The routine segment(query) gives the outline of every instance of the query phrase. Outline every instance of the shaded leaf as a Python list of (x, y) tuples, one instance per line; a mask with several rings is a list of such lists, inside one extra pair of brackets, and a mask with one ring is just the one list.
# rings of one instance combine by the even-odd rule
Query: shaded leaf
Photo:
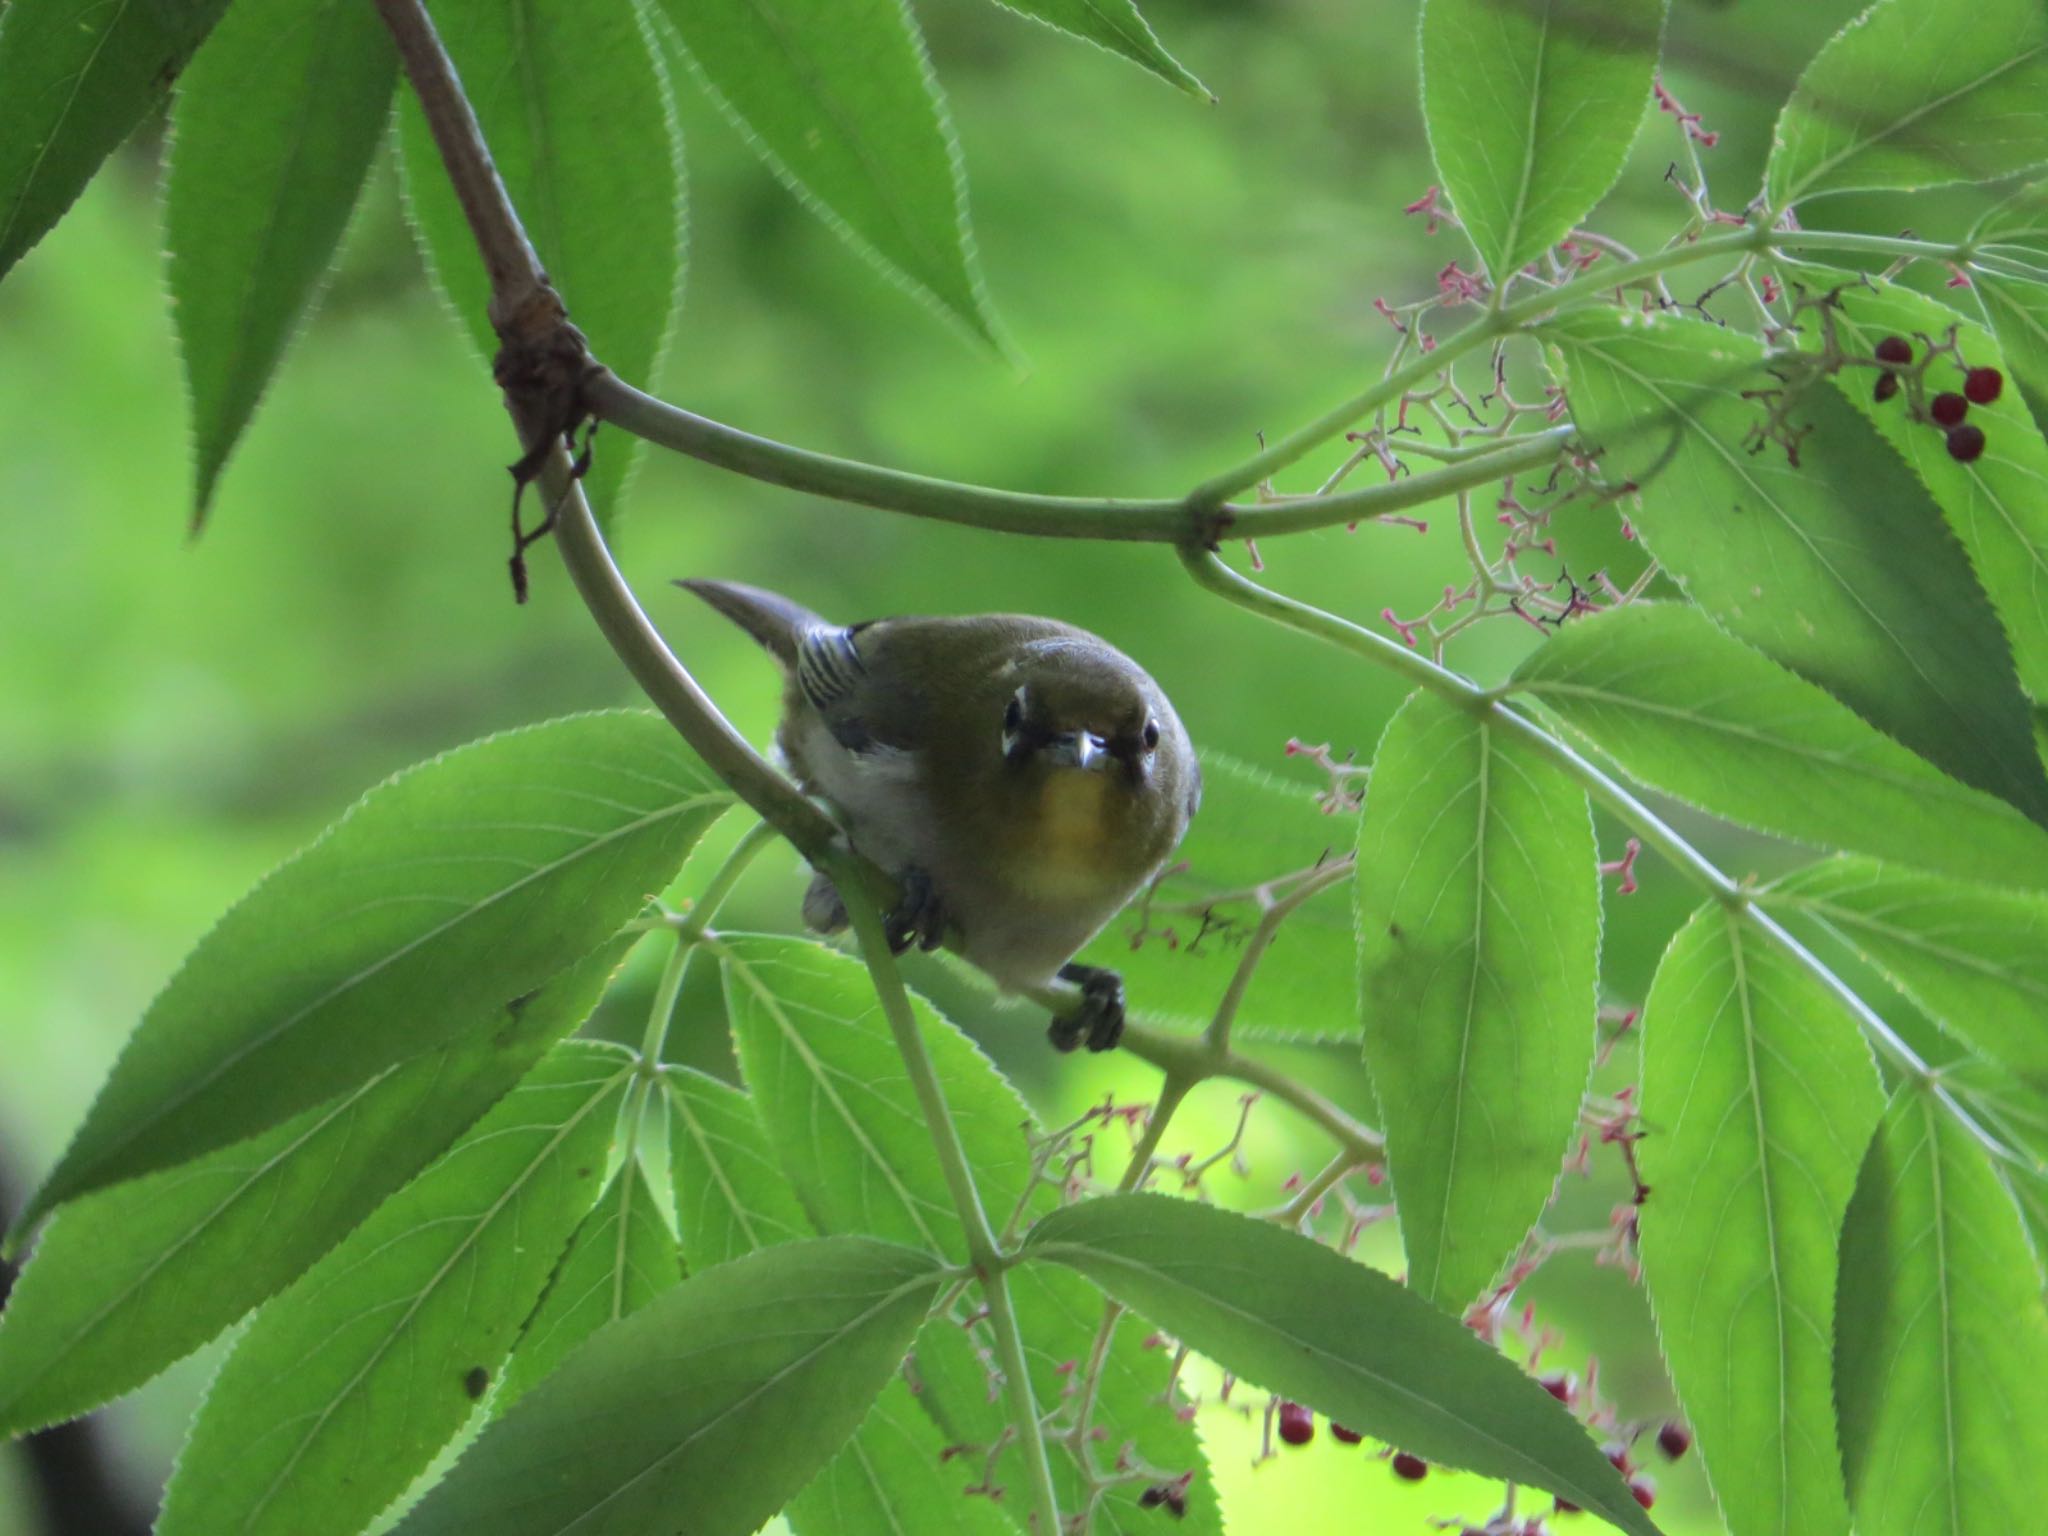
[(1633, 778), (1721, 817), (1822, 848), (1848, 848), (1999, 883), (2048, 885), (2048, 833), (2001, 800), (1956, 782), (1876, 730), (1837, 700), (1721, 630), (1696, 609), (1666, 604), (1636, 604), (1568, 624), (1517, 668), (1512, 686), (1583, 734)]
[[(597, 358), (624, 380), (652, 388), (683, 272), (683, 161), (668, 83), (632, 4), (586, 5), (573, 0), (435, 0), (432, 19), (457, 69), (507, 193), (550, 279)], [(409, 208), (438, 283), (485, 357), (499, 347), (488, 317), (489, 286), (476, 248), (414, 96), (401, 92), (399, 137)], [(636, 438), (622, 432), (599, 440), (585, 485), (601, 520), (614, 514), (639, 447)]]
[(1812, 866), (1775, 883), (1763, 901), (1771, 911), (1823, 928), (1854, 948), (1951, 1034), (2023, 1078), (2038, 1091), (2048, 1092), (2048, 899), (2036, 894), (1994, 890), (1861, 859), (1844, 858)]
[(1879, 0), (1827, 44), (1808, 66), (1778, 119), (1766, 179), (1766, 195), (1773, 211), (1821, 193), (1863, 189), (1916, 189), (1952, 183), (1990, 181), (2048, 162), (2048, 15), (2035, 0), (1972, 0), (1966, 7), (1915, 0)]
[(2025, 186), (1991, 210), (1971, 233), (1984, 259), (1971, 264), (1971, 288), (2030, 406), (2036, 424), (2048, 423), (2048, 181)]
[(563, 1534), (625, 1536), (671, 1527), (685, 1509), (693, 1536), (746, 1536), (779, 1509), (851, 1433), (896, 1368), (944, 1277), (933, 1256), (865, 1238), (843, 1237), (793, 1242), (702, 1271), (592, 1337), (507, 1416), (492, 1425), (451, 1473), (397, 1528), (402, 1536)]
[(173, 82), (227, 6), (227, 0), (12, 0), (0, 14), (0, 277), (60, 219), (106, 158), (167, 95)]
[(914, 18), (902, 0), (657, 0), (704, 85), (777, 177), (842, 236), (915, 295), (981, 341), (999, 346), (975, 261), (967, 223), (965, 183), (952, 130)]
[(14, 1290), (0, 1336), (0, 1435), (24, 1432), (83, 1412), (142, 1383), (288, 1284), (507, 1093), (549, 1046), (587, 1018), (627, 946), (615, 940), (545, 987), (495, 1038), (449, 1046), (391, 1069), (340, 1098), (187, 1165), (94, 1193), (56, 1214)]
[(1666, 1360), (1732, 1536), (1847, 1536), (1850, 1514), (1844, 1501), (1831, 1386), (1837, 1236), (1867, 1141), (1884, 1103), (1866, 1050), (1839, 999), (1786, 952), (1716, 904), (1698, 911), (1665, 952), (1643, 1009), (1641, 1113), (1650, 1133), (1638, 1146), (1641, 1176), (1651, 1191), (1639, 1214), (1642, 1265)]
[(684, 1256), (693, 1273), (769, 1246), (814, 1235), (815, 1230), (780, 1168), (747, 1093), (689, 1068), (665, 1074), (672, 1178)]
[(1868, 1151), (1842, 1233), (1836, 1372), (1844, 1463), (1856, 1529), (1866, 1536), (1991, 1536), (2027, 1526), (2048, 1501), (2048, 1459), (2022, 1452), (2017, 1441), (2048, 1420), (2048, 1320), (2028, 1243), (2010, 1197), (1972, 1136), (1924, 1090), (1910, 1083), (1895, 1097)]
[(1727, 629), (1847, 703), (1868, 721), (1964, 782), (1997, 794), (2039, 821), (2048, 821), (2048, 780), (2027, 736), (2026, 708), (2003, 632), (1960, 547), (1868, 423), (1830, 388), (1811, 387), (1798, 398), (1793, 419), (1804, 429), (1796, 468), (1777, 445), (1751, 454), (1747, 437), (1764, 422), (1764, 406), (1741, 392), (1776, 386), (1757, 343), (1723, 328), (1671, 315), (1638, 316), (1588, 309), (1545, 329), (1564, 371), (1571, 408), (1610, 485), (1635, 485), (1634, 527), (1691, 598)]
[(1385, 1276), (1272, 1223), (1168, 1196), (1113, 1195), (1062, 1207), (1043, 1218), (1028, 1235), (1022, 1254), (1074, 1268), (1199, 1352), (1245, 1379), (1430, 1460), (1546, 1489), (1634, 1533), (1656, 1529), (1588, 1435), (1557, 1400), (1459, 1322)]
[[(849, 1442), (787, 1508), (786, 1515), (797, 1536), (909, 1536), (920, 1531), (936, 1536), (1014, 1536), (1018, 1528), (998, 1502), (964, 1493), (971, 1479), (968, 1462), (948, 1457), (949, 1442), (903, 1379), (890, 1380)], [(951, 1327), (943, 1320), (927, 1327)]]
[(204, 938), (139, 1024), (63, 1160), (24, 1214), (18, 1232), (63, 1199), (220, 1148), (362, 1082), (393, 1063), (498, 1025), (537, 988), (610, 937), (670, 880), (693, 842), (733, 797), (654, 713), (612, 713), (573, 717), (479, 741), (398, 775), (369, 794), (317, 842), (269, 876)]
[(1432, 153), (1453, 207), (1496, 284), (1502, 283), (1569, 233), (1616, 181), (1649, 103), (1666, 8), (1663, 0), (1426, 0), (1421, 23), (1422, 102)]
[(1132, 0), (995, 0), (1005, 8), (1092, 43), (1141, 66), (1172, 85), (1199, 97), (1209, 98), (1209, 92), (1196, 77), (1167, 52)]
[(616, 1048), (572, 1041), (557, 1047), (514, 1092), (453, 1148), (260, 1314), (217, 1377), (197, 1418), (166, 1493), (158, 1536), (347, 1536), (397, 1497), (463, 1425), (494, 1378), (575, 1228), (595, 1200), (633, 1060)]
[(196, 461), (194, 524), (204, 519), (218, 475), (329, 268), (389, 117), (396, 64), (391, 38), (375, 9), (352, 0), (239, 0), (200, 52), (179, 93), (164, 193), (170, 291), (191, 400)]
[(1594, 1052), (1600, 908), (1596, 845), (1584, 791), (1484, 716), (1418, 692), (1396, 714), (1376, 752), (1357, 859), (1359, 1003), (1408, 1261), (1409, 1283), (1423, 1296), (1455, 1311), (1477, 1297), (1515, 1254), (1548, 1201), (1575, 1131)]

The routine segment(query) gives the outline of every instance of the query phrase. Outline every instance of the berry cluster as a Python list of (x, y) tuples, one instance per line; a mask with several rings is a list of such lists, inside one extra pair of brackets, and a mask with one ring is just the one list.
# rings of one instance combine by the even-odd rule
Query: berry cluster
[[(1961, 392), (1945, 391), (1935, 394), (1924, 406), (1924, 417), (1944, 432), (1948, 454), (1960, 462), (1972, 462), (1981, 456), (1987, 442), (1983, 429), (1966, 421), (1970, 405), (1989, 405), (2001, 396), (2004, 380), (1997, 368), (1979, 366), (1966, 368)], [(1875, 359), (1883, 367), (1872, 394), (1879, 404), (1900, 393), (1902, 370), (1915, 364), (1914, 348), (1905, 338), (1894, 335), (1883, 338), (1875, 348)], [(1921, 374), (1932, 359), (1932, 352), (1910, 376), (1916, 401)]]
[[(1275, 1420), (1278, 1438), (1289, 1446), (1304, 1446), (1315, 1438), (1315, 1416), (1309, 1408), (1294, 1401), (1282, 1399), (1277, 1402)], [(1419, 1482), (1427, 1476), (1430, 1464), (1422, 1458), (1406, 1451), (1393, 1451), (1390, 1457), (1391, 1468), (1396, 1477), (1409, 1482)], [(1329, 1428), (1334, 1439), (1346, 1445), (1357, 1445), (1365, 1438), (1362, 1434), (1332, 1421)]]

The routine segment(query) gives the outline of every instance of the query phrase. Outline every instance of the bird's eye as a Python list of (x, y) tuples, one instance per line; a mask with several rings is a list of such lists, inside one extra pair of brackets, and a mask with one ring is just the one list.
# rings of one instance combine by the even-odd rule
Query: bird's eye
[(1014, 695), (1007, 704), (1003, 720), (1004, 733), (1013, 734), (1021, 727), (1023, 711), (1021, 700)]
[(1143, 730), (1143, 740), (1145, 747), (1148, 751), (1156, 748), (1160, 739), (1160, 731), (1156, 721), (1148, 720)]

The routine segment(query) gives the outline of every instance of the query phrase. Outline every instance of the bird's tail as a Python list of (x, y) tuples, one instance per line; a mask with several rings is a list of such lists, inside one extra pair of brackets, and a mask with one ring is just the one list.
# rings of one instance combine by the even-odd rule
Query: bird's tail
[(763, 589), (742, 584), (702, 579), (679, 579), (673, 584), (693, 592), (752, 636), (786, 668), (795, 668), (799, 638), (809, 629), (831, 627), (817, 614), (786, 598)]

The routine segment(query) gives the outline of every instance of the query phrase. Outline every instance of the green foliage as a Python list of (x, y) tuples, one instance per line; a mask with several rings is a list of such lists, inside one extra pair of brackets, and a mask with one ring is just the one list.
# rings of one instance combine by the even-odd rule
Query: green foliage
[(1660, 1130), (1640, 1148), (1641, 1177), (1651, 1192), (1640, 1213), (1642, 1263), (1666, 1358), (1732, 1536), (1822, 1536), (1850, 1529), (1834, 1423), (1831, 1363), (1837, 1268), (1835, 1242), (1882, 1099), (1864, 1046), (1840, 997), (1740, 918), (1714, 903), (1694, 916), (1665, 953), (1643, 1011), (1642, 1102)]
[(1199, 97), (1207, 97), (1206, 87), (1164, 48), (1132, 0), (996, 0), (1006, 8), (1083, 39), (1146, 68), (1170, 84)]
[(1593, 1057), (1600, 916), (1596, 847), (1583, 792), (1543, 764), (1529, 747), (1478, 715), (1418, 694), (1394, 718), (1376, 754), (1358, 852), (1359, 987), (1366, 1053), (1376, 1084), (1412, 1284), (1420, 1294), (1454, 1310), (1476, 1299), (1513, 1257), (1547, 1201), (1574, 1132)]
[(388, 122), (396, 69), (392, 40), (372, 7), (349, 0), (239, 0), (200, 52), (178, 95), (164, 201), (170, 289), (191, 396), (196, 460), (195, 522), (203, 520), (218, 476), (289, 341), (334, 262), (341, 237)]
[(251, 1325), (210, 1390), (166, 1495), (160, 1536), (352, 1533), (398, 1496), (473, 1413), (548, 1280), (556, 1259), (601, 1191), (604, 1165), (633, 1063), (616, 1049), (572, 1041), (558, 1046), (512, 1094), (443, 1157), (318, 1264)]
[(1983, 1149), (1923, 1085), (1907, 1085), (1897, 1092), (1867, 1151), (1842, 1232), (1836, 1378), (1843, 1456), (1856, 1529), (1871, 1536), (1991, 1530), (2026, 1523), (2048, 1500), (2048, 1460), (2017, 1451), (2015, 1429), (2048, 1420), (2048, 1324), (2028, 1247), (2010, 1198), (1985, 1160)]
[(269, 877), (204, 939), (137, 1029), (71, 1148), (21, 1220), (22, 1228), (62, 1200), (220, 1148), (359, 1084), (398, 1061), (494, 1029), (516, 1029), (530, 994), (613, 934), (676, 872), (694, 840), (733, 799), (654, 715), (622, 713), (580, 716), (489, 739), (399, 776), (368, 795), (321, 840)]
[(1477, 1470), (1552, 1491), (1634, 1533), (1656, 1531), (1601, 1453), (1551, 1396), (1452, 1318), (1376, 1272), (1268, 1224), (1159, 1195), (1107, 1197), (1060, 1210), (1039, 1221), (1026, 1239), (1025, 1255), (1075, 1268), (1225, 1367), (1347, 1424), (1435, 1461)]
[(1986, 260), (1981, 271), (1972, 274), (1972, 291), (2031, 405), (2035, 423), (2043, 423), (2048, 402), (2048, 183), (2037, 182), (2020, 189), (1987, 213), (1972, 232)]
[(1959, 182), (1985, 182), (2048, 164), (2048, 15), (2032, 0), (1976, 0), (1966, 7), (1915, 0), (1879, 0), (1820, 53), (1801, 77), (1778, 122), (1764, 190), (1774, 213), (1820, 193), (1882, 188), (1917, 189)]
[(1642, 316), (1586, 309), (1545, 328), (1579, 427), (1603, 452), (1601, 467), (1610, 484), (1636, 488), (1632, 524), (1692, 599), (1732, 633), (1832, 693), (1874, 724), (1962, 781), (2003, 797), (2037, 820), (2048, 821), (2048, 781), (2032, 742), (2009, 645), (1964, 556), (1924, 496), (1916, 495), (1870, 426), (1833, 392), (1810, 389), (1797, 402), (1801, 425), (1811, 424), (1794, 463), (1770, 443), (1748, 453), (1761, 408), (1744, 391), (1771, 388), (1760, 346), (1727, 329), (1665, 314)]
[(1717, 628), (1694, 608), (1646, 603), (1575, 623), (1529, 657), (1516, 672), (1513, 686), (1590, 740), (1632, 777), (1727, 819), (1822, 848), (1848, 848), (1996, 884), (2048, 885), (2048, 833), (1998, 799), (1954, 781), (1867, 724), (1850, 708)]
[(398, 1527), (403, 1536), (490, 1531), (497, 1536), (533, 1536), (570, 1530), (621, 1535), (659, 1528), (687, 1508), (690, 1530), (709, 1536), (745, 1536), (773, 1514), (846, 1439), (897, 1364), (944, 1277), (933, 1256), (870, 1239), (842, 1237), (788, 1243), (699, 1273), (594, 1336), (508, 1416), (493, 1425), (452, 1473)]
[(1490, 274), (1501, 279), (1539, 257), (1574, 228), (1612, 186), (1622, 167), (1648, 104), (1665, 15), (1663, 0), (1425, 0), (1421, 29), (1424, 114), (1438, 171), (1458, 216)]
[(0, 276), (4, 276), (65, 212), (108, 155), (163, 100), (194, 51), (227, 8), (228, 0), (165, 0), (152, 4), (107, 4), (97, 0), (12, 0), (0, 18)]

